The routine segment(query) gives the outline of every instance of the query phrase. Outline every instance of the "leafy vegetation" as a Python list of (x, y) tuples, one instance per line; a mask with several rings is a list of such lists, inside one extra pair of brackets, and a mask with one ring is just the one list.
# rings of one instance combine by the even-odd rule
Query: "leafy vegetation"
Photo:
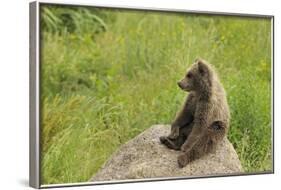
[(196, 14), (155, 12), (63, 6), (43, 5), (41, 19), (41, 41), (42, 45), (41, 70), (42, 79), (41, 92), (42, 117), (41, 134), (42, 182), (46, 184), (88, 181), (117, 148), (152, 125), (162, 123), (170, 123), (183, 102), (186, 93), (177, 88), (176, 81), (182, 77), (187, 67), (198, 57), (202, 57), (214, 65), (228, 94), (228, 99), (231, 111), (231, 129), (229, 133), (229, 138), (238, 153), (239, 157), (246, 172), (252, 172), (272, 170), (271, 154), (271, 19), (242, 17), (201, 15)]

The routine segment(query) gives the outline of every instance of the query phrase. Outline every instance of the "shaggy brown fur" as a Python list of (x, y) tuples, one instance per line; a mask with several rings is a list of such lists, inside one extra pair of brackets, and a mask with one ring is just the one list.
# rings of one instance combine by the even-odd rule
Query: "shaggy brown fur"
[(223, 139), (223, 138), (227, 133), (229, 126), (230, 115), (225, 92), (213, 68), (205, 61), (198, 58), (188, 71), (184, 78), (178, 82), (179, 87), (184, 90), (190, 92), (181, 111), (179, 113), (171, 126), (171, 133), (167, 136), (160, 137), (160, 141), (168, 147), (177, 150), (182, 150), (183, 152), (178, 158), (178, 163), (180, 167), (183, 167), (195, 159), (196, 159), (213, 150), (218, 142)]

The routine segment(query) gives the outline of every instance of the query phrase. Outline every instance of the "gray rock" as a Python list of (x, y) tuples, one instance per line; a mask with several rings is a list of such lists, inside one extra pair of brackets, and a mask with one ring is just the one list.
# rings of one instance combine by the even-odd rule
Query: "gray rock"
[(125, 144), (116, 152), (112, 156), (90, 181), (106, 181), (115, 180), (134, 179), (170, 177), (180, 177), (203, 176), (210, 175), (233, 174), (241, 173), (243, 171), (238, 157), (231, 143), (230, 143), (226, 137), (217, 147), (216, 151), (190, 163), (185, 168), (178, 168), (177, 157), (180, 153), (180, 151), (171, 150), (167, 148), (159, 142), (159, 137), (168, 134), (170, 130), (170, 125), (154, 125), (136, 137)]

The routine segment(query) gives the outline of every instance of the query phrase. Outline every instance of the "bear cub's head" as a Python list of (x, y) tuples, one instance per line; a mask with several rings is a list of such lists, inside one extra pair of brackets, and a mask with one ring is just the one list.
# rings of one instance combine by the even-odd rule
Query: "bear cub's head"
[(211, 80), (211, 70), (209, 66), (205, 60), (197, 58), (195, 61), (187, 71), (183, 79), (177, 82), (178, 85), (182, 90), (187, 91), (199, 91), (201, 88), (202, 90), (203, 85), (209, 84)]

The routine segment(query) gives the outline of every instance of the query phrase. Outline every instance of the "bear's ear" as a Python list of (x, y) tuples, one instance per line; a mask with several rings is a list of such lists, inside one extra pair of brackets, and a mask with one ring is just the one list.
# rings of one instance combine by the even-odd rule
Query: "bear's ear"
[(203, 75), (207, 74), (208, 71), (208, 67), (202, 60), (198, 60), (198, 69), (200, 74)]

